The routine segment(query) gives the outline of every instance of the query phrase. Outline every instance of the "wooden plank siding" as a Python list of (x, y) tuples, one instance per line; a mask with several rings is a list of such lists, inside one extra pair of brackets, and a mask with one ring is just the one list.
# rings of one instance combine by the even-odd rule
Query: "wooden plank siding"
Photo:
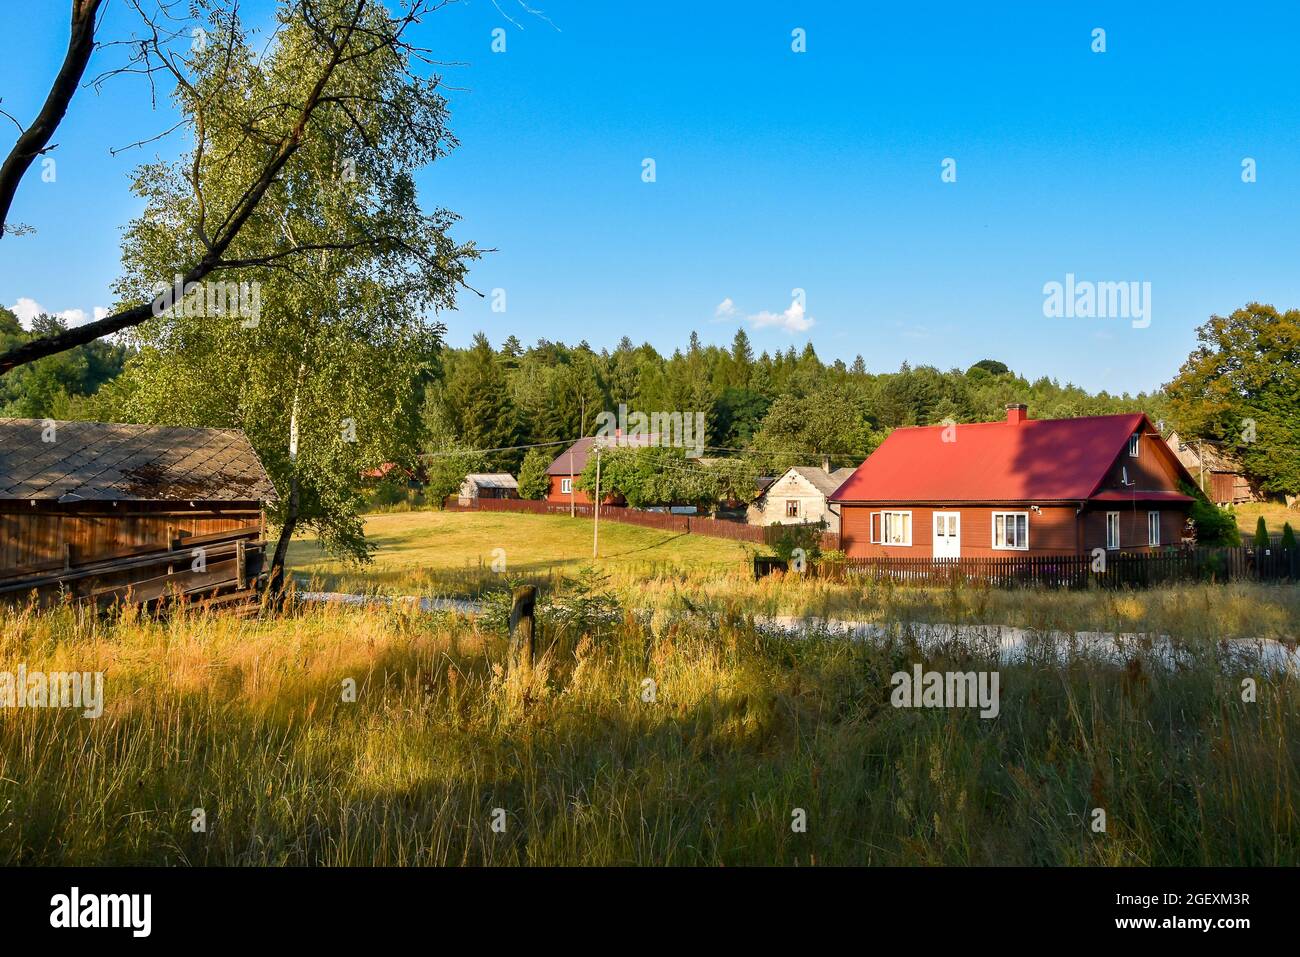
[[(962, 557), (1014, 557), (1018, 555), (1056, 555), (1076, 552), (1079, 548), (1075, 506), (1043, 506), (1040, 514), (1018, 504), (998, 505), (918, 505), (900, 503), (891, 505), (874, 506), (845, 504), (842, 508), (841, 533), (842, 550), (850, 557), (888, 557), (929, 559), (933, 557), (933, 516), (935, 512), (958, 512), (961, 516), (960, 543)], [(881, 510), (912, 512), (912, 546), (871, 544), (870, 515)], [(1029, 512), (1029, 551), (997, 549), (992, 547), (993, 513), (1002, 511)]]
[(160, 507), (148, 507), (139, 503), (122, 503), (118, 508), (86, 505), (80, 507), (56, 506), (50, 503), (0, 502), (0, 578), (21, 573), (24, 569), (63, 560), (69, 547), (74, 562), (83, 563), (135, 548), (148, 547), (167, 550), (172, 538), (209, 535), (261, 524), (263, 515), (257, 505), (241, 506), (224, 502), (220, 508), (178, 508), (179, 503), (168, 503)]

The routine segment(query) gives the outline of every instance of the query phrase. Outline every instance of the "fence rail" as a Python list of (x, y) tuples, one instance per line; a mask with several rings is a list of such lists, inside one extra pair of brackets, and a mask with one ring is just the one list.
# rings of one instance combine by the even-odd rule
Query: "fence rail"
[(818, 562), (813, 565), (814, 574), (825, 577), (922, 584), (982, 583), (998, 587), (1035, 586), (1054, 588), (1083, 588), (1091, 585), (1104, 588), (1139, 587), (1189, 581), (1300, 581), (1300, 549), (1240, 547), (1236, 548), (1201, 548), (1146, 554), (1107, 555), (1104, 560), (1095, 560), (1089, 555), (1036, 556), (958, 559), (852, 558), (837, 562)]
[[(775, 535), (779, 533), (781, 526), (761, 526), (703, 516), (685, 515), (636, 509), (624, 506), (602, 505), (600, 509), (601, 521), (614, 521), (662, 530), (701, 535), (762, 544), (772, 544)], [(462, 505), (452, 497), (444, 506), (447, 511), (517, 512), (540, 514), (570, 515), (571, 511), (575, 517), (593, 518), (594, 506), (521, 499), (478, 499), (475, 504)], [(823, 535), (823, 548), (828, 549), (838, 547), (835, 535)]]

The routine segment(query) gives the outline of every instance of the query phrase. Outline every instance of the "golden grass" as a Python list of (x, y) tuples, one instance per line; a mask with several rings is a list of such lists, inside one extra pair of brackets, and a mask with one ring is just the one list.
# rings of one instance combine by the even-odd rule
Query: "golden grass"
[[(924, 655), (904, 632), (888, 644), (768, 636), (745, 619), (745, 606), (757, 595), (809, 591), (799, 601), (818, 604), (822, 583), (773, 580), (750, 584), (752, 595), (698, 573), (630, 587), (621, 604), (590, 574), (577, 584), (552, 578), (541, 618), (543, 657), (528, 680), (503, 671), (505, 640), (495, 609), (479, 619), (333, 606), (251, 621), (189, 611), (167, 619), (101, 618), (73, 609), (0, 613), (0, 668), (105, 670), (107, 708), (99, 720), (51, 709), (0, 710), (0, 863), (9, 864), (1062, 864), (1300, 864), (1300, 699), (1295, 678), (1222, 671), (1204, 638), (1238, 629), (1286, 631), (1295, 597), (1281, 589), (1208, 587), (1109, 596), (885, 590), (858, 599), (873, 616), (970, 620), (1016, 614), (1032, 625), (1160, 624), (1186, 636), (1199, 665), (1171, 673), (1136, 654), (1125, 669), (1080, 661), (1066, 668), (996, 665), (964, 651)], [(902, 710), (889, 707), (890, 674), (919, 662), (934, 670), (1000, 669), (1002, 714), (991, 722), (961, 709)], [(1093, 807), (1107, 809), (1107, 832), (1089, 829)], [(1242, 702), (1241, 679), (1258, 681), (1258, 701)], [(656, 601), (653, 617), (633, 612), (637, 595)], [(794, 809), (807, 813), (807, 832), (791, 830)], [(197, 806), (206, 812), (206, 831), (190, 826)], [(342, 699), (347, 678), (358, 687), (355, 703)]]

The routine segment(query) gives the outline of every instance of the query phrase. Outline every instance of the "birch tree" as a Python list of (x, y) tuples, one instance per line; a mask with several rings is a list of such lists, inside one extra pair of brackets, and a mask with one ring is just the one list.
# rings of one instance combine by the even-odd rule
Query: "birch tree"
[[(449, 237), (456, 217), (446, 210), (421, 211), (412, 174), (454, 146), (437, 77), (420, 77), (412, 70), (417, 55), (392, 39), (402, 28), (380, 5), (362, 0), (318, 0), (306, 16), (301, 4), (284, 4), (275, 40), (265, 53), (255, 49), (235, 17), (216, 18), (207, 47), (192, 58), (189, 72), (177, 78), (179, 108), (191, 116), (195, 142), (179, 160), (141, 166), (133, 185), (147, 207), (126, 229), (118, 294), (126, 309), (153, 304), (152, 315), (134, 333), (141, 351), (127, 366), (127, 414), (140, 421), (244, 428), (264, 461), (281, 497), (272, 514), (279, 531), (271, 583), (281, 582), (289, 538), (302, 526), (313, 528), (330, 551), (364, 561), (369, 552), (361, 530), (362, 471), (390, 461), (412, 465), (419, 450), (422, 385), (431, 372), (443, 327), (425, 317), (452, 306), (475, 248)], [(292, 122), (305, 98), (319, 103), (311, 118), (315, 130), (273, 174), (255, 208), (247, 206), (248, 181), (257, 178), (263, 154), (250, 143), (278, 150), (280, 124)], [(188, 265), (209, 255), (211, 236), (223, 234), (231, 217), (244, 217), (244, 226), (219, 252), (225, 283), (187, 281)], [(325, 92), (319, 92), (321, 57), (337, 61)], [(183, 296), (159, 289), (180, 277)]]

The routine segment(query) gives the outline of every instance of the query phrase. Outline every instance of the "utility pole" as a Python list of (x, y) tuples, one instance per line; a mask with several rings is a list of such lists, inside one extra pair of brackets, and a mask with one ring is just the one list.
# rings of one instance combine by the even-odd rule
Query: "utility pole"
[[(570, 491), (569, 491), (571, 511), (571, 518), (576, 516), (575, 500), (573, 487), (577, 477), (574, 473), (574, 464), (571, 444), (569, 452), (570, 478)], [(580, 396), (580, 438), (585, 435), (585, 396)]]
[(600, 487), (601, 461), (600, 453), (601, 451), (599, 444), (596, 444), (596, 459), (597, 463), (596, 474), (596, 482), (594, 506), (593, 541), (593, 559), (598, 558), (598, 543), (599, 517), (601, 496)]

